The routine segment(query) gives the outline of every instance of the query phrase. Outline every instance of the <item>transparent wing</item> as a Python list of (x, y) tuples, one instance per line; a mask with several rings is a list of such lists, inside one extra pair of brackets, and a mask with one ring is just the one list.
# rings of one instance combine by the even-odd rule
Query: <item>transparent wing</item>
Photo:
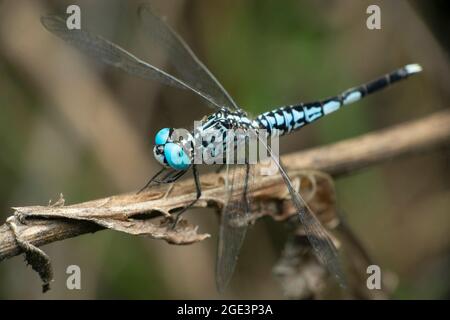
[(176, 69), (181, 79), (190, 86), (203, 93), (211, 97), (213, 101), (219, 105), (232, 110), (239, 110), (237, 105), (228, 93), (215, 77), (198, 58), (180, 36), (158, 16), (154, 13), (148, 5), (142, 5), (139, 10), (139, 15), (143, 25), (151, 41), (152, 41), (164, 50), (170, 62)]
[(250, 190), (253, 179), (253, 165), (239, 164), (227, 165), (227, 177), (226, 184), (228, 199), (222, 211), (220, 227), (216, 268), (216, 282), (219, 292), (222, 292), (227, 286), (234, 272), (240, 250), (244, 241), (248, 225), (248, 219), (246, 219), (250, 213), (250, 202), (247, 191)]
[(345, 287), (345, 278), (340, 266), (338, 252), (335, 246), (327, 232), (320, 222), (308, 206), (299, 193), (295, 190), (289, 177), (279, 161), (277, 156), (272, 153), (271, 148), (259, 136), (259, 140), (267, 149), (271, 158), (277, 166), (282, 177), (288, 189), (293, 202), (298, 212), (299, 216), (307, 237), (319, 261), (327, 267), (331, 274), (335, 276), (342, 287)]
[(156, 80), (164, 84), (184, 89), (190, 90), (198, 95), (208, 102), (208, 104), (213, 105), (218, 108), (222, 107), (210, 96), (171, 75), (159, 69), (152, 65), (141, 60), (117, 45), (99, 36), (90, 33), (86, 31), (77, 29), (69, 30), (64, 19), (57, 16), (46, 16), (41, 18), (41, 22), (47, 30), (61, 38), (75, 47), (100, 61), (104, 63), (118, 68), (132, 75), (138, 76), (147, 79)]

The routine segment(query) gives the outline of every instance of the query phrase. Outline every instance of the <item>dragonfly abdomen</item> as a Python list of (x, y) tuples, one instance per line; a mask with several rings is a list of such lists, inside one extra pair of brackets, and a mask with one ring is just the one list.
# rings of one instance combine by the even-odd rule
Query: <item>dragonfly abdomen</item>
[(411, 75), (419, 72), (423, 69), (417, 64), (410, 64), (365, 84), (349, 89), (338, 95), (321, 101), (284, 106), (257, 116), (256, 120), (261, 128), (266, 129), (271, 136), (281, 136), (292, 132), (299, 129), (308, 124), (314, 122), (322, 117), (340, 109), (341, 107), (352, 103), (358, 101), (367, 95), (380, 90), (400, 80), (405, 79)]

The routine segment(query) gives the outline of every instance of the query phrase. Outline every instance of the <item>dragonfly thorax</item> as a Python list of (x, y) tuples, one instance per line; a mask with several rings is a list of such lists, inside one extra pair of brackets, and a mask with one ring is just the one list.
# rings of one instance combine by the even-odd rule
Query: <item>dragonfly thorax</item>
[[(202, 163), (209, 164), (225, 163), (226, 157), (226, 150), (230, 147), (229, 143), (240, 139), (241, 135), (251, 128), (258, 129), (258, 123), (250, 119), (244, 114), (236, 112), (229, 112), (226, 110), (221, 110), (203, 119), (198, 126), (194, 126), (192, 133), (185, 129), (162, 128), (155, 136), (155, 145), (153, 150), (155, 159), (162, 165), (167, 168), (178, 170), (187, 170), (194, 162), (195, 155), (200, 156)], [(221, 157), (222, 159), (217, 162)]]

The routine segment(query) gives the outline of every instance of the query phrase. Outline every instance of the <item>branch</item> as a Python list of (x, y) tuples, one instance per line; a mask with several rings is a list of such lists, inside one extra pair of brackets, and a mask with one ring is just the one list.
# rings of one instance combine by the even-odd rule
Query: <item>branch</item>
[[(169, 217), (171, 212), (188, 204), (196, 197), (192, 179), (178, 183), (168, 190), (166, 186), (159, 186), (137, 195), (132, 193), (66, 206), (61, 203), (52, 206), (14, 207), (15, 215), (8, 218), (9, 223), (0, 226), (0, 261), (22, 253), (25, 249), (17, 238), (24, 242), (37, 247), (50, 243), (107, 228), (113, 229), (137, 235), (145, 235), (177, 244), (188, 244), (208, 238), (209, 234), (197, 234), (197, 228), (190, 225), (184, 220), (175, 230), (171, 229), (167, 218), (155, 223), (154, 218)], [(319, 170), (336, 176), (379, 163), (385, 160), (431, 149), (450, 142), (450, 111), (442, 111), (424, 118), (333, 144), (287, 155), (281, 158), (293, 179), (308, 176), (304, 169)], [(279, 220), (287, 217), (280, 214), (273, 202), (286, 199), (286, 190), (281, 179), (276, 175), (258, 177), (251, 195), (258, 203), (260, 212), (256, 218), (265, 214), (270, 214)], [(202, 197), (195, 207), (220, 207), (224, 204), (223, 174), (206, 174), (201, 179), (203, 191)], [(315, 174), (314, 178), (324, 185), (326, 180)]]

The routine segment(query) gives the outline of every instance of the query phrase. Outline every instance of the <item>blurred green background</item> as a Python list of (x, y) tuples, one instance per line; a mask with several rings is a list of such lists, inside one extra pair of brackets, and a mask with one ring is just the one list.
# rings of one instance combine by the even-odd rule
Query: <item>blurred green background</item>
[[(109, 67), (100, 66), (67, 46), (40, 26), (39, 16), (50, 13), (64, 13), (68, 4), (81, 5), (83, 26), (121, 45), (143, 59), (170, 70), (163, 56), (148, 47), (136, 16), (137, 1), (14, 1), (0, 1), (0, 222), (12, 213), (11, 206), (43, 204), (63, 193), (68, 204), (139, 189), (158, 167), (151, 151), (154, 134), (162, 127), (184, 127), (211, 111), (190, 94), (126, 75)], [(316, 100), (335, 94), (409, 63), (421, 63), (425, 70), (422, 74), (370, 97), (282, 140), (281, 152), (290, 152), (354, 137), (367, 132), (424, 116), (448, 106), (450, 75), (448, 55), (448, 21), (443, 1), (405, 1), (295, 0), (155, 1), (151, 3), (185, 39), (241, 106), (254, 115), (280, 105)], [(450, 298), (450, 226), (449, 147), (395, 160), (336, 179), (339, 203), (352, 229), (382, 269), (395, 272), (399, 282), (393, 298)], [(0, 263), (0, 299), (29, 298), (143, 298), (148, 299), (183, 298), (220, 298), (215, 289), (214, 272), (217, 218), (205, 210), (193, 210), (185, 216), (213, 236), (210, 240), (190, 246), (172, 246), (159, 241), (107, 231), (82, 236), (42, 247), (54, 263), (55, 281), (50, 292), (42, 294), (38, 276), (18, 257)], [(283, 298), (280, 286), (270, 273), (284, 242), (284, 229), (280, 224), (264, 221), (255, 225), (249, 233), (233, 280), (223, 298)], [(67, 290), (65, 269), (72, 264), (80, 265), (82, 273), (82, 290)], [(368, 30), (366, 7), (377, 3), (381, 9), (382, 30)]]

